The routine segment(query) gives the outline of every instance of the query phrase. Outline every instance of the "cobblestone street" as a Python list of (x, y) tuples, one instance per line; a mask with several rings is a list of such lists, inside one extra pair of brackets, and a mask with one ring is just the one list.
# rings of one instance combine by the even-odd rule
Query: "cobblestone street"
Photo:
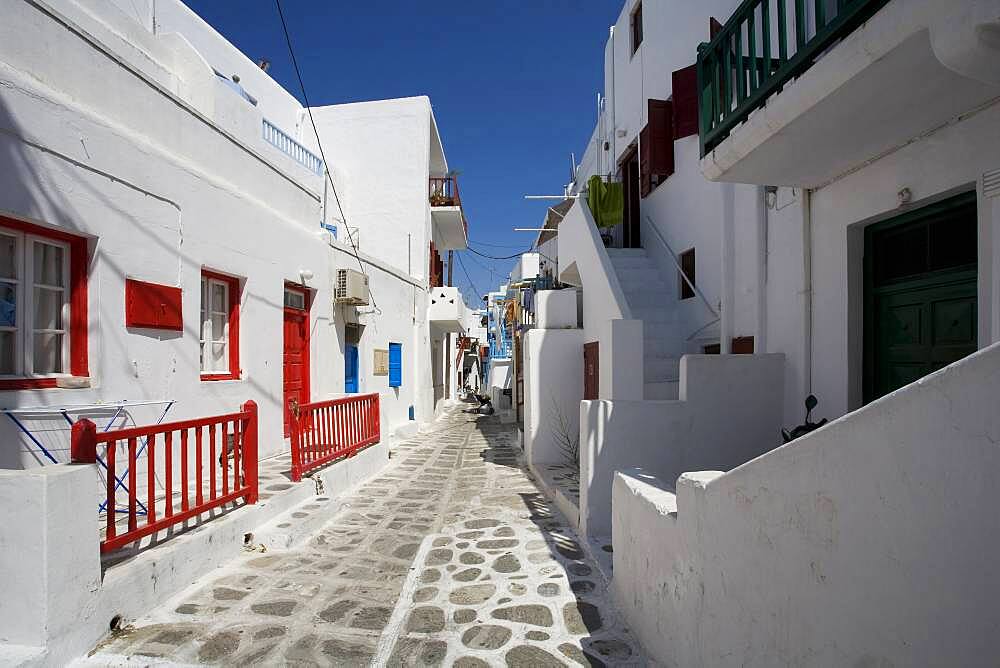
[(601, 576), (559, 514), (546, 501), (517, 461), (513, 430), (496, 419), (466, 414), (457, 406), (417, 436), (398, 445), (385, 472), (355, 490), (343, 511), (297, 549), (243, 554), (100, 646), (90, 661), (103, 664), (149, 663), (143, 656), (174, 664), (263, 664), (274, 665), (503, 666), (646, 665), (633, 640), (617, 620)]

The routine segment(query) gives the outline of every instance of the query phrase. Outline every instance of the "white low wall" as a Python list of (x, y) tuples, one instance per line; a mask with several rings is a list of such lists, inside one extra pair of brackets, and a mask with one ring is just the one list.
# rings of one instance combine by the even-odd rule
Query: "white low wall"
[[(315, 500), (318, 478), (325, 498), (334, 499), (381, 471), (388, 461), (388, 443), (384, 441), (317, 471), (303, 481), (252, 506), (241, 507), (192, 528), (109, 568), (103, 574), (99, 552), (98, 520), (93, 499), (93, 466), (60, 464), (24, 471), (0, 471), (0, 592), (0, 665), (63, 665), (89, 651), (109, 630), (110, 619), (119, 614), (124, 624), (144, 614), (207, 573), (233, 559), (243, 547), (244, 537), (302, 502)], [(93, 515), (81, 515), (81, 508), (93, 510)]]
[(567, 440), (579, 440), (579, 404), (583, 397), (584, 372), (583, 367), (584, 330), (578, 329), (558, 329), (554, 330), (532, 329), (524, 334), (524, 453), (529, 465), (568, 463), (560, 442)]
[(1000, 540), (994, 497), (1000, 461), (1000, 414), (995, 407), (1000, 391), (1000, 344), (996, 344), (728, 473), (685, 474), (678, 480), (676, 496), (648, 470), (617, 474), (614, 490), (614, 594), (625, 621), (653, 657), (669, 666), (771, 666), (778, 665), (859, 666), (967, 666), (992, 664), (1000, 652), (1000, 583), (995, 574)]
[(781, 423), (783, 392), (783, 354), (762, 355), (685, 355), (680, 362), (680, 401), (583, 401), (580, 408), (581, 442), (581, 531), (592, 537), (611, 535), (612, 525), (612, 483), (615, 470), (639, 466), (670, 481), (686, 470), (709, 468), (731, 469), (781, 444)]

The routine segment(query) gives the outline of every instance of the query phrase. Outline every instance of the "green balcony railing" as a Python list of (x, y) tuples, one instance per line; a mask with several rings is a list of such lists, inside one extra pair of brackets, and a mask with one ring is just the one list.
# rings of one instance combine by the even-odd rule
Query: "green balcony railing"
[(766, 99), (789, 81), (805, 72), (823, 52), (840, 39), (849, 34), (886, 4), (889, 0), (745, 0), (711, 41), (699, 45), (697, 65), (701, 151), (702, 157), (724, 140), (736, 125), (746, 120), (753, 110), (763, 105)]

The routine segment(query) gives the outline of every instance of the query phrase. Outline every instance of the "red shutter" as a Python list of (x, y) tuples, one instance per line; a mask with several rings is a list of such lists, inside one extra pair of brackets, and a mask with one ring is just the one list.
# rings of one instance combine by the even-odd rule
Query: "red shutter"
[(723, 28), (723, 26), (718, 20), (713, 17), (710, 17), (709, 26), (710, 24), (710, 40), (714, 38)]
[(673, 129), (673, 138), (676, 139), (699, 134), (698, 117), (697, 65), (693, 64), (672, 73)]
[(584, 400), (597, 400), (599, 397), (599, 342), (584, 343)]
[(180, 331), (183, 329), (181, 310), (182, 294), (180, 288), (139, 281), (126, 278), (125, 291), (125, 304), (126, 326)]
[(648, 99), (647, 125), (640, 131), (640, 153), (639, 157), (641, 178), (640, 193), (643, 198), (651, 192), (654, 176), (658, 184), (674, 172), (673, 132), (672, 125), (672, 105), (670, 101)]

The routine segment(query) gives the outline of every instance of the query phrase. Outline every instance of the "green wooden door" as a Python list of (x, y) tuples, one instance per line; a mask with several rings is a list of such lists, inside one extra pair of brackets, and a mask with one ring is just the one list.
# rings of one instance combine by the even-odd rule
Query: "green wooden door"
[(865, 401), (874, 400), (970, 354), (977, 349), (977, 294), (975, 198), (974, 194), (960, 196), (871, 227), (865, 231)]

